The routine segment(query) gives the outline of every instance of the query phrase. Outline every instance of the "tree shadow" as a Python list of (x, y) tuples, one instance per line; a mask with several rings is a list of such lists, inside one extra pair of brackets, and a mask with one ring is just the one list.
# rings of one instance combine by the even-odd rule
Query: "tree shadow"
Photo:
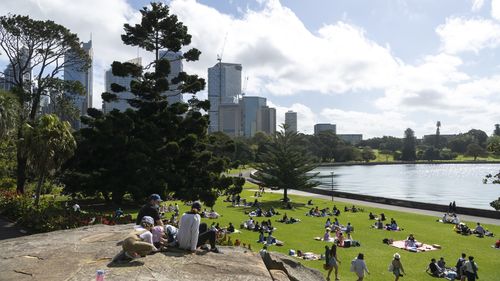
[(133, 260), (134, 261), (126, 262), (111, 262), (107, 264), (107, 267), (115, 268), (124, 267), (132, 267), (143, 266), (145, 263), (143, 261)]

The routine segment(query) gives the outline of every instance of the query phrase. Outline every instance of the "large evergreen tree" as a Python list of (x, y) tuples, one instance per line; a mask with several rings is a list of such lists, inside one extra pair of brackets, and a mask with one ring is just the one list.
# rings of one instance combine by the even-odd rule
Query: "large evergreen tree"
[(267, 151), (262, 155), (260, 155), (261, 162), (254, 165), (257, 171), (252, 177), (263, 184), (264, 186), (273, 187), (284, 190), (283, 202), (288, 202), (288, 198), (287, 193), (288, 189), (305, 189), (314, 187), (320, 184), (312, 180), (315, 175), (307, 173), (316, 167), (313, 160), (308, 154), (305, 149), (302, 141), (297, 133), (287, 130), (283, 124), (282, 129), (273, 136), (272, 135), (271, 143), (267, 145)]
[(49, 20), (45, 21), (31, 19), (27, 16), (15, 15), (0, 16), (0, 41), (1, 55), (5, 55), (12, 71), (6, 79), (11, 85), (16, 96), (19, 106), (17, 113), (17, 172), (17, 191), (23, 194), (27, 176), (27, 168), (29, 151), (27, 147), (22, 147), (24, 137), (22, 127), (26, 123), (34, 125), (39, 112), (42, 97), (61, 85), (72, 87), (75, 83), (64, 83), (59, 77), (64, 68), (71, 67), (84, 69), (88, 68), (90, 59), (81, 46), (78, 37), (66, 28)]
[(414, 132), (411, 128), (407, 128), (405, 131), (403, 141), (403, 145), (402, 149), (401, 160), (406, 161), (414, 161), (417, 159), (416, 152), (416, 139), (414, 133)]
[[(112, 93), (102, 93), (103, 100), (110, 101), (121, 99), (121, 93), (128, 89), (134, 96), (126, 100), (135, 110), (129, 109), (123, 113), (115, 110), (106, 115), (96, 112), (89, 112), (90, 117), (82, 120), (89, 127), (82, 129), (78, 137), (79, 143), (76, 155), (72, 160), (65, 178), (68, 192), (82, 191), (88, 194), (100, 192), (106, 197), (112, 196), (113, 201), (120, 202), (125, 193), (130, 193), (138, 200), (150, 193), (171, 193), (177, 198), (184, 200), (196, 200), (200, 199), (209, 205), (213, 205), (218, 195), (231, 186), (232, 181), (221, 177), (221, 173), (228, 167), (228, 161), (215, 155), (208, 148), (210, 144), (207, 134), (208, 116), (201, 114), (209, 109), (209, 101), (200, 101), (194, 95), (205, 87), (205, 82), (202, 78), (182, 72), (170, 82), (166, 77), (170, 72), (170, 62), (159, 55), (161, 50), (172, 52), (178, 52), (190, 44), (192, 36), (187, 33), (187, 27), (170, 13), (168, 6), (161, 3), (151, 3), (151, 7), (146, 7), (141, 10), (142, 22), (134, 26), (125, 25), (125, 34), (121, 37), (125, 44), (142, 48), (155, 54), (155, 60), (144, 69), (140, 66), (129, 63), (113, 62), (112, 69), (113, 75), (125, 77), (130, 76), (136, 78), (126, 87), (116, 84), (111, 85)], [(176, 84), (177, 94), (191, 93), (192, 97), (187, 104), (182, 103), (168, 104), (165, 92), (170, 89), (170, 83)], [(189, 61), (197, 61), (200, 53), (196, 48), (184, 52), (182, 59)], [(151, 69), (150, 73), (144, 70)]]

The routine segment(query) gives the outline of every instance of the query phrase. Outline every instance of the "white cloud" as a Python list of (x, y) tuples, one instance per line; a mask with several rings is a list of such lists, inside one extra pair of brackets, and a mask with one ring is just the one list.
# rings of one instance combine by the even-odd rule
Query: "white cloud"
[(279, 1), (265, 1), (264, 8), (260, 11), (246, 10), (241, 18), (234, 18), (192, 0), (173, 0), (171, 4), (172, 10), (190, 29), (193, 35), (193, 45), (204, 52), (201, 62), (191, 69), (200, 72), (206, 72), (206, 68), (216, 63), (216, 53), (220, 52), (224, 36), (228, 34), (224, 52), (224, 61), (242, 63), (245, 70), (251, 81), (247, 92), (264, 92), (276, 95), (291, 95), (303, 91), (313, 91), (326, 94), (344, 92), (351, 90), (363, 90), (384, 87), (392, 78), (399, 63), (391, 54), (389, 49), (381, 46), (367, 38), (364, 29), (342, 22), (324, 26), (315, 34), (308, 30), (297, 16), (289, 9), (281, 5)]
[(455, 54), (463, 52), (473, 52), (477, 54), (480, 51), (485, 48), (495, 48), (500, 46), (500, 24), (488, 19), (467, 19), (459, 17), (446, 18), (446, 23), (441, 25), (436, 28), (436, 31), (440, 38), (441, 42), (441, 48), (445, 53)]
[(472, 0), (473, 3), (472, 6), (471, 10), (475, 12), (479, 11), (482, 8), (484, 4), (484, 0)]
[(492, 0), (491, 5), (491, 14), (493, 18), (500, 21), (500, 0)]
[(401, 136), (406, 128), (410, 127), (415, 129), (416, 124), (403, 114), (395, 111), (389, 111), (378, 113), (370, 113), (355, 111), (348, 111), (332, 108), (325, 108), (320, 113), (322, 117), (332, 123), (337, 124), (337, 133), (341, 134), (356, 133), (362, 133), (364, 139), (376, 136), (390, 135), (397, 136)]

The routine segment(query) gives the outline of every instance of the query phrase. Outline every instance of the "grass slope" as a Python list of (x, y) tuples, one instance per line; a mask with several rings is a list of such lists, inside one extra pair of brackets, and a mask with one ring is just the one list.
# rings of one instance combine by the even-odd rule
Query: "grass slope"
[[(462, 236), (452, 232), (452, 225), (448, 224), (437, 223), (435, 217), (410, 213), (392, 211), (362, 206), (365, 212), (351, 213), (342, 212), (338, 219), (344, 225), (350, 222), (356, 228), (352, 238), (361, 242), (361, 247), (338, 248), (338, 256), (341, 261), (339, 276), (342, 280), (356, 280), (353, 273), (349, 272), (350, 262), (359, 252), (363, 252), (371, 275), (364, 279), (382, 281), (393, 280), (393, 276), (387, 269), (394, 253), (399, 252), (402, 257), (402, 262), (407, 274), (402, 280), (435, 280), (424, 272), (431, 258), (444, 257), (449, 266), (454, 266), (458, 257), (464, 252), (475, 257), (479, 267), (479, 277), (483, 280), (500, 280), (500, 270), (499, 265), (500, 251), (490, 247), (498, 238), (478, 238), (474, 236)], [(305, 252), (323, 253), (325, 245), (330, 243), (312, 240), (314, 236), (323, 236), (325, 218), (308, 217), (304, 214), (311, 208), (305, 204), (310, 198), (290, 195), (296, 210), (283, 210), (279, 201), (282, 195), (267, 193), (258, 200), (266, 207), (272, 206), (282, 214), (286, 211), (288, 216), (301, 219), (301, 223), (291, 224), (285, 224), (274, 222), (282, 216), (275, 216), (270, 219), (277, 228), (274, 234), (278, 239), (286, 242), (284, 247), (271, 246), (270, 250), (287, 254), (289, 249), (301, 250)], [(220, 198), (214, 209), (223, 216), (216, 220), (203, 219), (209, 225), (213, 222), (218, 222), (222, 226), (227, 226), (230, 221), (238, 228), (241, 222), (249, 217), (243, 212), (252, 210), (252, 208), (234, 207)], [(420, 253), (412, 253), (389, 246), (382, 243), (383, 238), (392, 238), (396, 240), (403, 240), (412, 232), (418, 241), (428, 244), (442, 244), (442, 250)], [(367, 219), (370, 211), (376, 214), (385, 213), (389, 220), (392, 216), (405, 231), (398, 232), (370, 229), (371, 221)], [(258, 233), (245, 230), (238, 234), (232, 234), (232, 240), (239, 239), (246, 244), (251, 243), (253, 251), (258, 251), (262, 246), (256, 243)], [(241, 198), (245, 198), (250, 202), (254, 201), (252, 189), (257, 187), (247, 182)], [(302, 261), (304, 265), (318, 269), (326, 274), (322, 267), (323, 261)], [(313, 199), (314, 206), (333, 208), (332, 201), (317, 199)], [(485, 225), (485, 227), (495, 233), (500, 235), (500, 226)], [(336, 206), (342, 210), (345, 204), (335, 201)], [(181, 208), (181, 213), (190, 208), (179, 203)], [(265, 218), (256, 218), (259, 223)]]

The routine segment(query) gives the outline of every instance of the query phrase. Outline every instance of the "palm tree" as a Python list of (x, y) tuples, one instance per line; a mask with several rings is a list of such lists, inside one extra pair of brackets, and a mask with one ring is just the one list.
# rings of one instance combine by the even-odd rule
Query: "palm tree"
[(288, 202), (287, 192), (289, 188), (296, 189), (305, 189), (314, 187), (319, 185), (319, 182), (311, 180), (317, 175), (307, 174), (316, 167), (312, 158), (307, 153), (304, 148), (299, 135), (295, 132), (286, 129), (286, 125), (282, 125), (282, 130), (272, 137), (271, 144), (267, 145), (266, 152), (260, 155), (261, 162), (255, 165), (257, 172), (251, 177), (260, 182), (265, 186), (278, 188), (284, 190), (283, 202)]
[(76, 147), (76, 142), (71, 132), (71, 127), (69, 123), (65, 121), (60, 121), (56, 115), (48, 114), (39, 118), (33, 127), (28, 124), (23, 124), (23, 133), (26, 136), (24, 140), (26, 147), (29, 147), (29, 159), (32, 167), (35, 173), (38, 177), (38, 181), (36, 189), (35, 205), (38, 206), (40, 197), (41, 189), (46, 177), (59, 169), (63, 163), (71, 157)]

